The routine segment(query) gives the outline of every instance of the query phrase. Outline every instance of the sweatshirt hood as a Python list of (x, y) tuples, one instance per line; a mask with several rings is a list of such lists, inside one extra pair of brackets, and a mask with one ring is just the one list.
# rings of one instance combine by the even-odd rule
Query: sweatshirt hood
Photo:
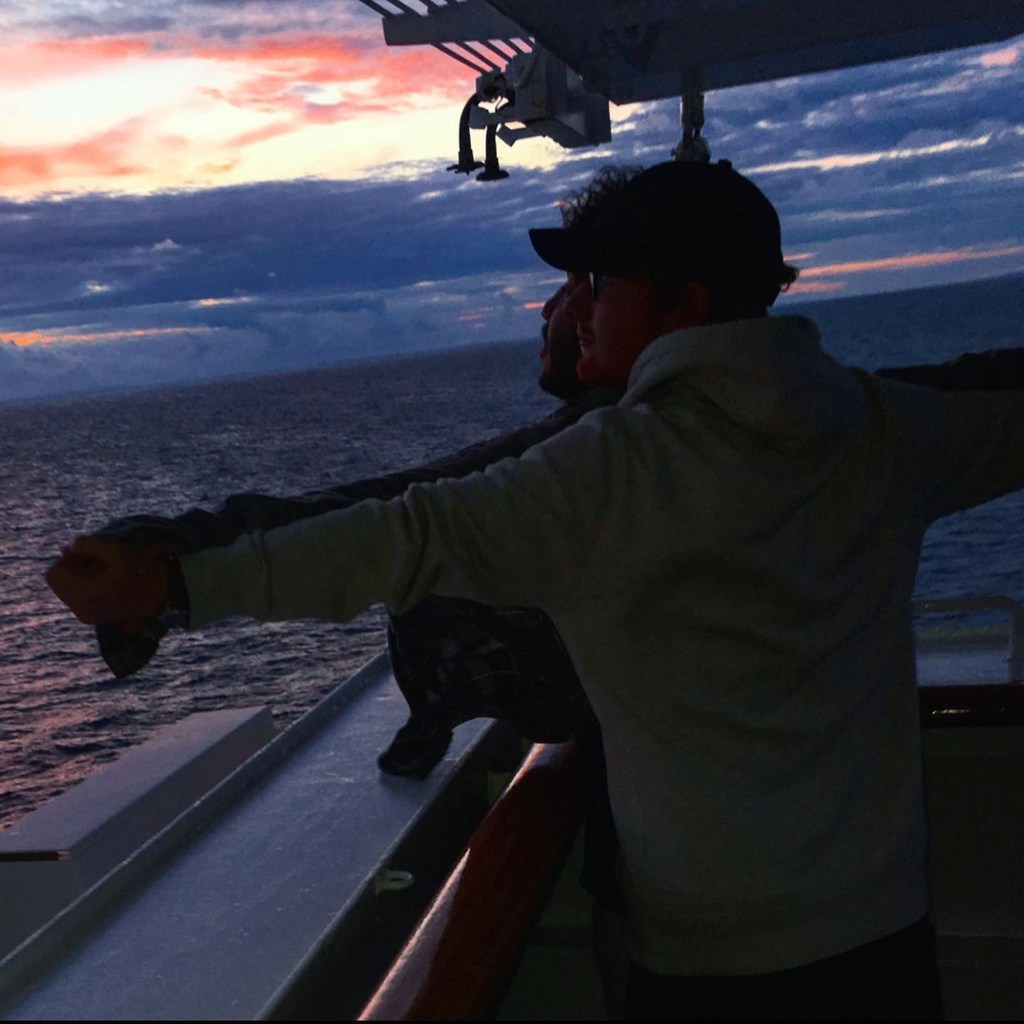
[(647, 401), (653, 391), (669, 385), (698, 393), (734, 422), (785, 447), (833, 441), (850, 430), (865, 412), (865, 399), (856, 378), (822, 351), (817, 327), (805, 317), (766, 317), (685, 329), (658, 338), (641, 353), (630, 374), (629, 386), (620, 404), (627, 407)]

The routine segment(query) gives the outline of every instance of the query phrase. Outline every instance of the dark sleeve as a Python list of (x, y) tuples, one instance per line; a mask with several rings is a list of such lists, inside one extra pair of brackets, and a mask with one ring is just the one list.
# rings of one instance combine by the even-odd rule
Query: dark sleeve
[[(195, 508), (173, 518), (140, 514), (114, 520), (97, 532), (103, 536), (142, 543), (157, 541), (172, 543), (181, 554), (228, 545), (244, 533), (271, 529), (343, 509), (369, 498), (387, 500), (402, 495), (411, 484), (467, 476), (507, 457), (515, 457), (573, 424), (588, 411), (615, 402), (618, 396), (607, 392), (593, 392), (567, 404), (542, 420), (504, 435), (484, 441), (415, 468), (290, 497), (278, 497), (255, 493), (233, 494), (215, 511)], [(124, 678), (138, 671), (151, 659), (168, 627), (164, 619), (150, 623), (143, 632), (128, 636), (113, 626), (97, 626), (95, 631), (101, 655), (116, 678)]]
[(1014, 348), (1000, 348), (978, 353), (968, 353), (941, 364), (887, 368), (876, 371), (876, 375), (946, 391), (1004, 391), (1024, 388), (1024, 349)]
[(278, 497), (257, 493), (243, 493), (230, 496), (214, 511), (196, 507), (174, 518), (148, 515), (136, 515), (114, 520), (97, 532), (102, 536), (139, 542), (164, 541), (174, 544), (183, 554), (229, 544), (244, 533), (273, 529), (300, 520), (343, 509), (366, 499), (388, 500), (404, 493), (411, 484), (429, 482), (445, 478), (461, 478), (507, 457), (515, 457), (571, 425), (585, 413), (613, 400), (602, 394), (594, 394), (567, 404), (542, 420), (504, 435), (489, 439), (417, 467), (290, 497)]

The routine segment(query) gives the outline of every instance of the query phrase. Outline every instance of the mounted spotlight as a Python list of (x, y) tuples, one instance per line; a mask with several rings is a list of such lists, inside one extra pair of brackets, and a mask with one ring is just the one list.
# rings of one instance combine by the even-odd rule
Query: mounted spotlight
[(579, 76), (552, 54), (535, 44), (531, 51), (514, 56), (502, 72), (492, 71), (477, 78), (477, 92), (488, 101), (503, 98), (505, 102), (490, 112), (480, 107), (472, 114), (472, 127), (481, 127), (490, 123), (498, 123), (498, 139), (509, 145), (523, 138), (546, 136), (566, 148), (594, 145), (609, 141), (611, 136), (608, 103), (604, 98), (588, 92)]
[[(579, 77), (551, 54), (538, 47), (518, 54), (502, 69), (495, 67), (477, 77), (475, 92), (463, 107), (459, 124), (459, 159), (448, 170), (467, 174), (482, 167), (478, 181), (496, 181), (509, 177), (499, 164), (495, 145), (499, 139), (509, 147), (521, 138), (547, 136), (565, 147), (591, 145), (610, 140), (610, 124), (607, 100), (586, 92)], [(486, 157), (484, 165), (475, 160), (470, 142), (471, 130), (486, 130)]]

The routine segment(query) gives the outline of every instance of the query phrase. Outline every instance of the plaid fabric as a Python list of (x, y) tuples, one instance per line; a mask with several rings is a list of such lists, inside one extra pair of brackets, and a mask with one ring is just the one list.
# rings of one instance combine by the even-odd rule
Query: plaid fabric
[(409, 705), (412, 719), (429, 720), (446, 729), (478, 717), (499, 718), (513, 722), (533, 742), (561, 742), (574, 737), (582, 746), (599, 733), (598, 723), (585, 697), (568, 654), (550, 619), (537, 608), (492, 608), (469, 601), (432, 596), (410, 611), (391, 618), (387, 635), (394, 675)]
[(425, 778), (443, 756), (457, 724), (487, 716), (516, 724), (530, 741), (541, 742), (575, 741), (587, 764), (590, 790), (584, 840), (584, 863), (581, 882), (605, 909), (622, 909), (616, 878), (618, 842), (607, 794), (605, 761), (600, 727), (557, 630), (542, 610), (527, 608), (493, 608), (465, 600), (432, 596), (389, 622), (388, 642), (394, 676), (410, 708), (410, 719), (379, 758), (380, 767), (391, 774)]

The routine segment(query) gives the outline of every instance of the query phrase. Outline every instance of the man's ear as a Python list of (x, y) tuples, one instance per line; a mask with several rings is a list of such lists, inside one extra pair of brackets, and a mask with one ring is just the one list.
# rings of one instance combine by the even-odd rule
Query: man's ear
[(679, 301), (670, 309), (662, 314), (664, 333), (708, 323), (711, 317), (712, 301), (710, 291), (702, 281), (688, 280), (681, 290)]

